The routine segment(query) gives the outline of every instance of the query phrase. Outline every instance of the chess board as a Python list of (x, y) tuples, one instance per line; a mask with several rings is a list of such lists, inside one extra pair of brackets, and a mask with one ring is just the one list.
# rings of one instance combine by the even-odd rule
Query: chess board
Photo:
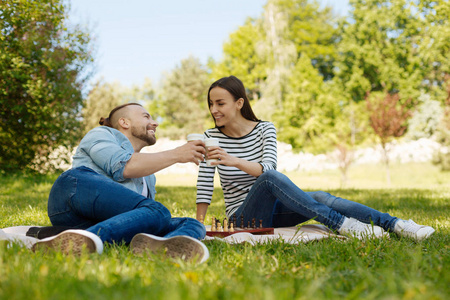
[(212, 237), (226, 237), (230, 235), (242, 232), (247, 232), (255, 235), (259, 235), (274, 234), (274, 228), (234, 228), (234, 232), (226, 231), (215, 231), (207, 230), (206, 235)]

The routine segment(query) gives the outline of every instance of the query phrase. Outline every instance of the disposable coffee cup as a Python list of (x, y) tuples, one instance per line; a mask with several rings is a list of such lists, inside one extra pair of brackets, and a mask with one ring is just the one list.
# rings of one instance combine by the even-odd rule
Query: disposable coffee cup
[[(192, 133), (187, 136), (187, 142), (199, 140), (203, 141), (204, 139), (204, 135), (202, 134)], [(198, 160), (199, 164), (202, 160)]]
[[(208, 152), (208, 147), (215, 146), (219, 146), (219, 140), (216, 138), (205, 138), (204, 141), (206, 149), (206, 152)], [(219, 161), (216, 159), (207, 159), (206, 162), (207, 166), (211, 167), (211, 165), (210, 163), (214, 161)]]
[(187, 136), (187, 140), (188, 142), (191, 141), (200, 140), (204, 140), (204, 138), (203, 134), (192, 133), (194, 134), (190, 134)]

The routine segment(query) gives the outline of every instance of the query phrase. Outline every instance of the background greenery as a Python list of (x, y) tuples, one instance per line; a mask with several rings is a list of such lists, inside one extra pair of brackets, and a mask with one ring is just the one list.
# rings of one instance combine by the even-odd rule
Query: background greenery
[[(405, 134), (405, 139), (434, 138), (444, 146), (436, 155), (435, 162), (450, 170), (450, 132), (450, 22), (450, 4), (448, 0), (350, 0), (350, 13), (344, 18), (333, 15), (331, 7), (322, 7), (314, 0), (267, 0), (261, 15), (247, 20), (224, 41), (222, 58), (218, 61), (211, 59), (205, 66), (194, 56), (186, 57), (157, 84), (147, 80), (141, 85), (126, 87), (101, 81), (86, 86), (95, 65), (95, 43), (87, 27), (66, 23), (71, 1), (42, 1), (17, 0), (0, 2), (0, 103), (3, 108), (0, 112), (0, 172), (29, 169), (45, 172), (61, 169), (61, 165), (48, 164), (49, 153), (61, 146), (71, 149), (76, 146), (83, 133), (98, 125), (99, 118), (106, 115), (116, 105), (131, 101), (143, 103), (160, 124), (159, 137), (184, 138), (187, 133), (203, 131), (213, 125), (206, 104), (206, 90), (214, 80), (224, 76), (235, 75), (243, 81), (258, 117), (275, 123), (280, 141), (291, 144), (294, 150), (321, 153), (336, 149), (349, 154), (358, 147), (388, 142)], [(350, 155), (344, 155), (344, 165), (351, 165)], [(391, 98), (391, 105), (382, 104)], [(392, 130), (392, 124), (396, 124), (398, 130)]]
[[(268, 0), (260, 17), (248, 20), (224, 41), (222, 61), (211, 61), (204, 67), (195, 56), (186, 58), (158, 84), (147, 81), (142, 85), (128, 88), (99, 81), (90, 88), (86, 84), (95, 62), (95, 46), (87, 28), (66, 23), (70, 2), (61, 0), (13, 0), (0, 3), (0, 226), (49, 225), (46, 209), (47, 196), (61, 166), (48, 164), (49, 153), (61, 146), (69, 148), (76, 146), (83, 133), (91, 128), (116, 105), (131, 101), (143, 102), (161, 125), (159, 134), (175, 138), (184, 137), (188, 132), (204, 130), (212, 125), (206, 106), (205, 90), (215, 79), (233, 74), (242, 79), (258, 116), (275, 123), (281, 140), (292, 145), (294, 149), (320, 153), (336, 148), (344, 154), (360, 147), (380, 142), (375, 132), (381, 132), (388, 140), (397, 136), (374, 128), (371, 120), (376, 116), (396, 115), (404, 108), (410, 120), (395, 120), (401, 127), (407, 126), (405, 139), (434, 138), (446, 149), (450, 144), (450, 27), (449, 23), (450, 5), (449, 0), (350, 0), (351, 12), (345, 20), (332, 15), (330, 8), (320, 8), (316, 1), (296, 0)], [(390, 239), (344, 242), (331, 239), (294, 246), (277, 241), (267, 245), (230, 245), (215, 241), (207, 244), (212, 257), (202, 265), (134, 257), (126, 245), (107, 246), (103, 255), (63, 256), (58, 253), (33, 253), (19, 246), (0, 242), (0, 299), (77, 299), (81, 298), (112, 299), (132, 298), (209, 299), (247, 298), (252, 299), (360, 298), (375, 299), (446, 299), (450, 293), (449, 252), (449, 174), (430, 164), (391, 165), (392, 186), (386, 189), (378, 166), (356, 166), (348, 170), (349, 189), (339, 189), (339, 171), (288, 174), (295, 182), (306, 189), (326, 190), (398, 216), (433, 226), (437, 231), (431, 238), (421, 243), (392, 235)], [(160, 175), (157, 199), (169, 207), (174, 216), (195, 216), (195, 174), (177, 180), (182, 186), (173, 186), (176, 177)], [(216, 189), (209, 214), (219, 217), (225, 216), (221, 191)], [(367, 99), (376, 102), (397, 98), (391, 111), (367, 109)], [(434, 160), (444, 169), (450, 167), (450, 151), (441, 151)], [(35, 170), (49, 175), (14, 173), (22, 170)], [(387, 128), (387, 121), (377, 129)]]
[[(450, 262), (450, 214), (450, 190), (446, 183), (439, 183), (429, 177), (448, 182), (448, 178), (435, 167), (428, 164), (412, 169), (402, 169), (402, 164), (392, 169), (395, 176), (403, 176), (398, 187), (379, 189), (376, 183), (380, 175), (365, 172), (364, 188), (341, 189), (329, 186), (326, 180), (340, 174), (290, 174), (297, 183), (305, 181), (316, 189), (321, 189), (359, 202), (402, 218), (411, 218), (420, 223), (430, 225), (436, 229), (436, 233), (428, 239), (420, 243), (391, 234), (391, 238), (367, 241), (351, 240), (344, 242), (332, 239), (296, 245), (292, 245), (279, 241), (263, 245), (231, 245), (217, 241), (206, 243), (212, 257), (203, 265), (187, 264), (180, 261), (166, 261), (156, 257), (135, 257), (126, 245), (107, 245), (102, 255), (85, 254), (80, 257), (64, 256), (56, 252), (46, 254), (34, 253), (17, 245), (10, 246), (0, 240), (0, 299), (86, 299), (213, 299), (415, 299), (447, 299), (450, 292), (450, 274), (447, 269)], [(0, 228), (21, 225), (48, 225), (49, 221), (46, 215), (46, 203), (48, 194), (56, 175), (39, 175), (30, 177), (2, 175), (0, 179)], [(157, 199), (168, 207), (174, 216), (195, 216), (195, 187), (191, 185), (173, 185), (174, 181), (160, 176)], [(221, 191), (216, 188), (208, 216), (224, 217), (224, 206)], [(405, 185), (411, 172), (413, 178), (423, 178), (423, 185), (415, 187)], [(361, 174), (366, 170), (355, 167), (356, 173)]]

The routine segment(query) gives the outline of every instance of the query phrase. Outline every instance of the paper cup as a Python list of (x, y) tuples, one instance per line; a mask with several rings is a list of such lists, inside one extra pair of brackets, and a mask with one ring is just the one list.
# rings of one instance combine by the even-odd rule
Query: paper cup
[(194, 134), (190, 134), (187, 136), (187, 140), (188, 142), (191, 141), (200, 140), (204, 140), (204, 138), (203, 134), (192, 133)]
[[(207, 153), (208, 151), (208, 147), (215, 146), (219, 146), (219, 140), (216, 138), (205, 138), (204, 141)], [(217, 161), (217, 159), (207, 159), (206, 162), (207, 166), (212, 166), (209, 164), (213, 161)]]
[[(192, 133), (194, 134), (189, 134), (187, 137), (187, 142), (199, 140), (204, 140), (204, 135), (202, 134)], [(198, 160), (199, 164), (202, 160)]]

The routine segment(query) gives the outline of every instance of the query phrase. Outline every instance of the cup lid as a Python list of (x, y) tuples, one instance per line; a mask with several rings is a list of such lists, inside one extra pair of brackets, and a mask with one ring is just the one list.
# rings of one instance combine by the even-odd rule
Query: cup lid
[(188, 141), (191, 140), (203, 140), (204, 138), (203, 134), (200, 134), (195, 133), (187, 135), (187, 139)]

